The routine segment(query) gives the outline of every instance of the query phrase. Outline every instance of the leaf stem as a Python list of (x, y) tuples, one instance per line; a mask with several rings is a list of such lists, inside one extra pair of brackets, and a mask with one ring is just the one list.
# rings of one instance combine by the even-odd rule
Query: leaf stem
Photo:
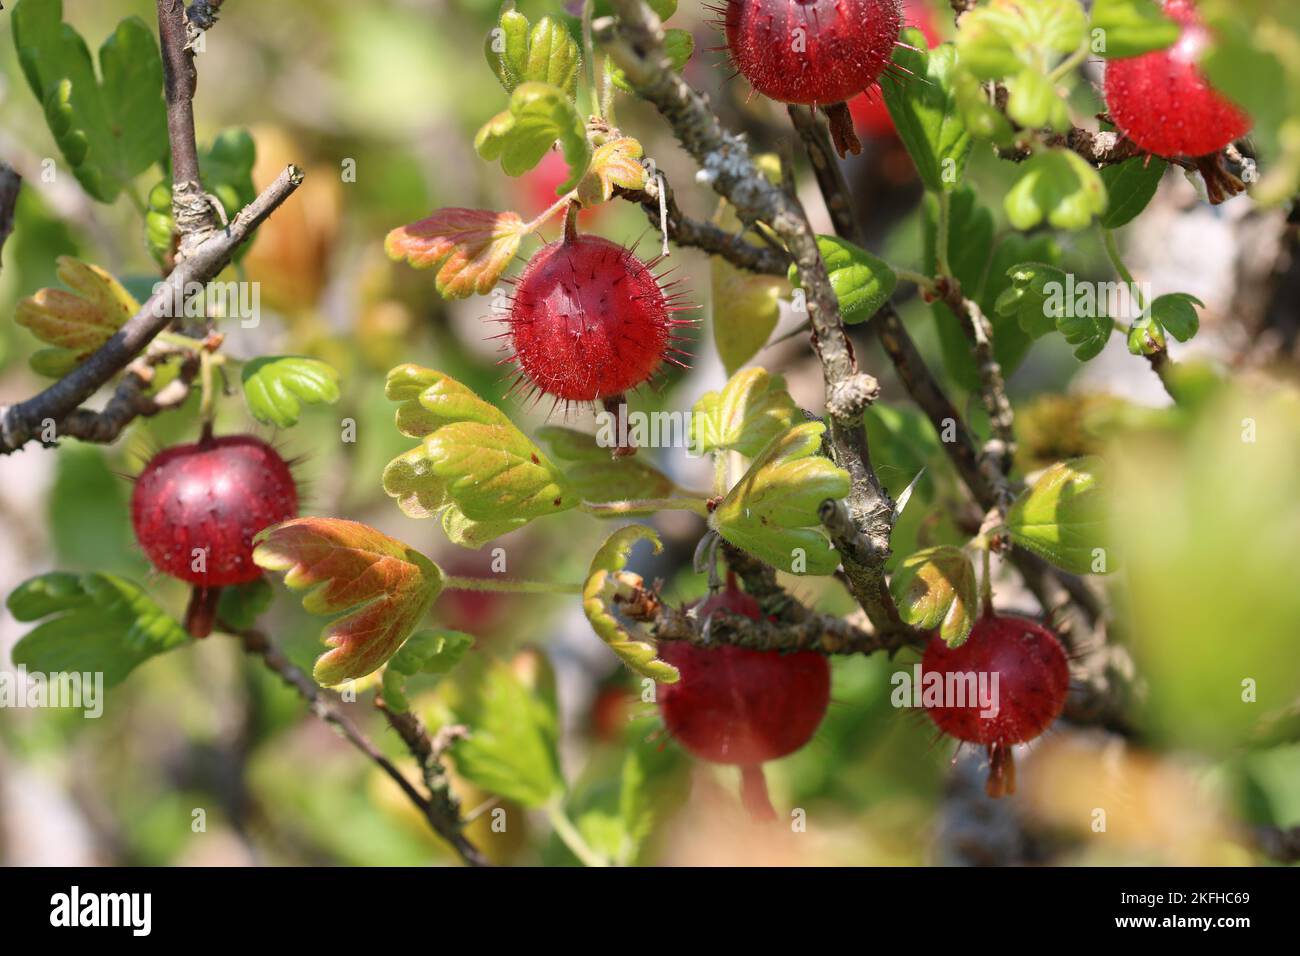
[(466, 577), (451, 575), (445, 575), (442, 582), (444, 589), (492, 592), (540, 594), (580, 594), (583, 588), (583, 584), (574, 584), (559, 582), (501, 579), (486, 577)]
[(912, 283), (925, 292), (934, 293), (936, 289), (936, 284), (933, 278), (916, 271), (890, 265), (890, 268), (900, 280)]
[(686, 510), (707, 517), (708, 513), (707, 499), (690, 497), (671, 497), (654, 499), (639, 499), (610, 502), (581, 502), (579, 509), (587, 513), (597, 515), (612, 515), (665, 510)]
[(595, 0), (584, 0), (581, 17), (585, 76), (589, 91), (592, 113), (598, 118), (603, 118), (601, 97), (596, 78), (594, 47), (592, 28)]
[(1141, 290), (1131, 273), (1123, 261), (1115, 235), (1113, 230), (1101, 228), (1103, 243), (1108, 256), (1116, 272), (1128, 286), (1134, 296), (1139, 309), (1145, 312), (1145, 304)]
[(578, 829), (566, 814), (561, 804), (557, 801), (552, 801), (546, 808), (548, 818), (557, 835), (577, 858), (587, 867), (608, 867), (611, 863), (591, 848), (582, 836)]
[(534, 232), (559, 211), (567, 207), (576, 197), (576, 189), (561, 197), (553, 204), (532, 220), (523, 225), (524, 233), (530, 233)]
[(1058, 83), (1067, 75), (1085, 61), (1091, 52), (1090, 44), (1086, 40), (1076, 51), (1058, 65), (1048, 76), (1049, 82), (1054, 85)]
[(951, 212), (951, 193), (946, 190), (941, 190), (938, 195), (938, 202), (939, 206), (936, 241), (936, 270), (940, 277), (952, 277), (949, 259), (949, 243)]

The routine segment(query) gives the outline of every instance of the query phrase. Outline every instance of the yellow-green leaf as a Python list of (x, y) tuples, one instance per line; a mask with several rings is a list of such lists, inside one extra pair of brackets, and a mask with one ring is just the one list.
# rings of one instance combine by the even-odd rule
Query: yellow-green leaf
[(705, 393), (694, 405), (690, 426), (692, 446), (697, 453), (726, 449), (736, 450), (749, 457), (757, 455), (773, 438), (789, 429), (801, 416), (781, 377), (771, 375), (761, 366), (742, 370), (733, 375), (721, 391)]
[(590, 164), (578, 186), (578, 199), (585, 207), (607, 202), (612, 197), (615, 186), (637, 191), (646, 184), (646, 172), (640, 161), (643, 154), (642, 145), (631, 137), (619, 137), (597, 147), (592, 156)]
[(655, 646), (636, 636), (615, 613), (616, 597), (626, 597), (643, 583), (639, 576), (625, 572), (628, 556), (632, 547), (640, 540), (650, 540), (656, 554), (663, 548), (654, 530), (642, 525), (629, 525), (614, 531), (593, 557), (583, 591), (583, 609), (593, 628), (629, 668), (642, 675), (664, 683), (675, 683), (680, 676), (676, 668), (657, 658)]
[(965, 552), (955, 546), (938, 546), (922, 550), (903, 560), (891, 578), (890, 589), (904, 622), (919, 629), (930, 630), (938, 628), (941, 638), (951, 647), (960, 646), (969, 635), (978, 611), (978, 591), (974, 568)]
[(543, 82), (525, 82), (513, 91), (508, 109), (490, 119), (475, 136), (475, 150), (486, 160), (500, 159), (503, 171), (509, 176), (518, 176), (534, 168), (558, 140), (572, 175), (556, 191), (561, 194), (575, 188), (588, 166), (591, 156), (591, 148), (586, 136), (585, 124), (570, 99), (556, 86)]
[(711, 524), (725, 539), (777, 568), (797, 574), (828, 575), (839, 566), (839, 554), (831, 548), (828, 537), (820, 525), (819, 510), (824, 500), (844, 498), (850, 490), (849, 474), (819, 454), (825, 426), (820, 422), (806, 422), (773, 439), (710, 517)]
[(1099, 457), (1089, 456), (1059, 463), (1047, 469), (1014, 503), (1007, 516), (1007, 526), (1015, 543), (1038, 554), (1055, 565), (1076, 574), (1107, 573), (1115, 569), (1115, 561), (1109, 551), (1105, 520), (1106, 505), (1103, 462)]
[(731, 375), (753, 358), (765, 344), (778, 323), (780, 312), (780, 298), (789, 284), (780, 278), (755, 274), (738, 268), (719, 256), (710, 259), (712, 326), (714, 341), (727, 373)]

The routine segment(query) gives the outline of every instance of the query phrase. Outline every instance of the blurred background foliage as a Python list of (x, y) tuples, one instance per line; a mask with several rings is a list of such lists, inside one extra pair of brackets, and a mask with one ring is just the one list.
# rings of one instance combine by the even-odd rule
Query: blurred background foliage
[[(525, 645), (543, 647), (557, 673), (562, 763), (573, 788), (569, 809), (591, 845), (601, 846), (627, 748), (659, 755), (665, 812), (641, 862), (910, 864), (980, 860), (1131, 863), (1260, 863), (1241, 841), (1244, 826), (1300, 824), (1300, 744), (1285, 711), (1300, 695), (1300, 406), (1291, 390), (1295, 354), (1283, 348), (1262, 363), (1251, 357), (1260, 336), (1295, 337), (1295, 299), (1268, 298), (1248, 316), (1236, 304), (1249, 289), (1216, 265), (1260, 254), (1246, 225), (1268, 216), (1243, 197), (1211, 211), (1177, 172), (1168, 174), (1148, 219), (1125, 236), (1138, 277), (1203, 296), (1210, 305), (1189, 360), (1215, 370), (1190, 406), (1173, 412), (1145, 362), (1127, 354), (1120, 337), (1086, 368), (1057, 335), (1038, 341), (1009, 383), (1019, 414), (1021, 475), (1068, 456), (1102, 453), (1114, 463), (1114, 524), (1122, 571), (1103, 583), (1117, 610), (1109, 637), (1133, 647), (1147, 691), (1134, 740), (1060, 726), (1023, 763), (1023, 795), (995, 809), (962, 791), (962, 765), (922, 716), (889, 706), (890, 676), (914, 657), (835, 658), (831, 711), (810, 747), (767, 768), (775, 804), (807, 811), (807, 833), (752, 830), (737, 806), (732, 771), (693, 766), (655, 730), (654, 709), (594, 635), (574, 599), (448, 592), (435, 605), (433, 623), (475, 635), (473, 654), (506, 658)], [(290, 160), (306, 168), (306, 184), (261, 230), (241, 269), (262, 287), (262, 324), (224, 329), (232, 355), (307, 354), (341, 371), (341, 402), (308, 409), (297, 426), (273, 435), (305, 487), (304, 512), (361, 519), (420, 548), (454, 575), (487, 574), (490, 553), (452, 547), (435, 523), (406, 520), (379, 487), (382, 466), (410, 444), (395, 431), (382, 377), (399, 361), (437, 367), (498, 402), (506, 387), (483, 300), (442, 301), (428, 275), (387, 261), (381, 243), (388, 230), (448, 205), (540, 212), (566, 173), (557, 156), (518, 180), (474, 156), (473, 134), (506, 100), (483, 59), (482, 44), (499, 11), (490, 0), (229, 0), (198, 59), (197, 125), (201, 144), (228, 127), (248, 127), (258, 147), (254, 183), (261, 188)], [(390, 785), (231, 641), (217, 637), (149, 662), (113, 694), (100, 721), (63, 711), (0, 711), (0, 862), (422, 864), (451, 858)], [(113, 571), (144, 582), (161, 604), (180, 613), (183, 587), (150, 571), (130, 538), (129, 477), (154, 450), (195, 437), (194, 395), (189, 406), (140, 423), (111, 448), (67, 442), (55, 452), (32, 447), (0, 461), (0, 586), (52, 569)], [(145, 288), (158, 276), (139, 212), (125, 198), (110, 207), (89, 202), (70, 175), (42, 182), (41, 161), (58, 153), (17, 66), (7, 17), (0, 15), (0, 153), (27, 177), (0, 276), (0, 402), (25, 398), (43, 385), (26, 363), (39, 343), (11, 320), (17, 300), (56, 282), (55, 257), (75, 254)], [(885, 385), (868, 423), (881, 480), (895, 493), (928, 469), (894, 536), (895, 561), (926, 544), (965, 543), (963, 494), (927, 422), (914, 409), (861, 325), (853, 332), (860, 359)], [(846, 168), (871, 248), (891, 262), (920, 269), (926, 254), (920, 184), (902, 145), (888, 133), (872, 135)], [(708, 11), (686, 2), (671, 21), (697, 37), (686, 78), (761, 149), (779, 152), (795, 144), (783, 111), (732, 78)], [(500, 863), (576, 863), (542, 818), (456, 777), (453, 788), (477, 818), (469, 834)], [(511, 576), (576, 581), (610, 526), (576, 513), (505, 537)], [(693, 250), (672, 252), (702, 308), (691, 368), (634, 397), (637, 408), (681, 410), (726, 379), (710, 333), (708, 259)], [(661, 120), (626, 96), (617, 119), (666, 173), (687, 213), (707, 219), (717, 206)], [(680, 601), (704, 592), (688, 561), (702, 527), (692, 515), (656, 517), (666, 552), (633, 565)], [(906, 325), (978, 429), (985, 429), (979, 405), (945, 369), (939, 328), (946, 315), (911, 296), (899, 303)], [(310, 668), (322, 626), (279, 588), (265, 625), (297, 664)], [(783, 372), (802, 407), (821, 407), (821, 374), (802, 337), (767, 348), (755, 361)], [(65, 15), (95, 47), (125, 14), (155, 25), (151, 0), (65, 0)], [(620, 242), (659, 245), (640, 208), (612, 203), (585, 217), (583, 227)], [(968, 177), (1003, 235), (1002, 201), (1018, 170), (978, 147)], [(1110, 268), (1095, 231), (1054, 236), (1067, 269), (1106, 281)], [(792, 592), (830, 612), (850, 613), (853, 604), (834, 579), (796, 579)], [(698, 487), (709, 480), (709, 463), (670, 450), (653, 453), (673, 478)], [(232, 396), (221, 403), (217, 430), (268, 434)], [(405, 754), (360, 694), (351, 709), (397, 761)], [(1006, 574), (998, 582), (1001, 606), (1035, 613), (1032, 599)], [(509, 399), (502, 404), (527, 431), (546, 420), (546, 412)], [(412, 680), (417, 709), (436, 722), (446, 702)], [(798, 187), (821, 230), (830, 231), (809, 176)], [(0, 649), (6, 668), (20, 625), (1, 615)], [(1094, 90), (1081, 83), (1074, 108), (1084, 118), (1100, 108)], [(951, 38), (947, 4), (935, 1), (934, 29)], [(522, 12), (565, 16), (553, 3), (524, 0)], [(343, 418), (356, 420), (356, 443), (339, 440)], [(490, 827), (496, 807), (508, 810), (504, 834)], [(1095, 808), (1107, 808), (1107, 832), (1093, 830)], [(191, 830), (194, 809), (206, 810), (206, 833)], [(1256, 701), (1242, 702), (1242, 680), (1256, 681)], [(589, 411), (562, 423), (590, 430)], [(784, 308), (777, 334), (799, 324)], [(1016, 838), (998, 836), (1009, 813)]]

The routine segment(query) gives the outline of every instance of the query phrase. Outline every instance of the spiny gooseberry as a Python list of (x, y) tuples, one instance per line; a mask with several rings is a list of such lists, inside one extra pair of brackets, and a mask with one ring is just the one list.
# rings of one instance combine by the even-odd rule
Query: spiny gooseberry
[[(669, 733), (695, 756), (710, 762), (740, 766), (742, 775), (742, 801), (753, 816), (760, 819), (775, 819), (761, 764), (797, 751), (810, 740), (825, 715), (829, 700), (830, 668), (824, 656), (810, 650), (786, 654), (770, 651), (757, 651), (729, 645), (704, 648), (684, 642), (666, 642), (660, 649), (661, 658), (679, 669), (680, 681), (660, 687), (657, 699)], [(695, 612), (702, 621), (721, 610), (758, 620), (762, 612), (757, 600), (730, 584), (726, 589), (699, 604)]]
[(132, 499), (132, 520), (136, 539), (154, 568), (194, 585), (186, 623), (191, 634), (201, 638), (212, 630), (217, 598), (221, 587), (251, 582), (262, 573), (252, 559), (253, 537), (266, 527), (297, 516), (298, 494), (289, 466), (271, 446), (251, 435), (229, 435), (168, 448), (153, 457), (135, 481)]
[[(943, 687), (970, 686), (968, 675), (986, 675), (987, 686), (996, 689), (990, 715), (981, 702), (967, 699), (962, 706), (926, 706), (929, 716), (940, 730), (958, 739), (986, 746), (991, 768), (986, 788), (991, 797), (1015, 792), (1015, 770), (1011, 747), (1038, 737), (1063, 712), (1070, 683), (1066, 653), (1054, 633), (1026, 618), (986, 614), (977, 621), (964, 644), (951, 649), (936, 633), (931, 639), (922, 658), (922, 672), (943, 674)], [(956, 704), (955, 700), (945, 699), (944, 704)]]
[(845, 100), (874, 87), (883, 71), (888, 67), (903, 24), (901, 0), (728, 0), (725, 9), (715, 8), (722, 16), (729, 53), (736, 68), (758, 92), (778, 102), (822, 106), (830, 120), (833, 139), (840, 154), (860, 151)]
[(650, 380), (663, 362), (683, 365), (673, 328), (690, 322), (671, 318), (674, 312), (687, 308), (653, 270), (658, 260), (643, 262), (629, 249), (597, 236), (573, 235), (546, 245), (533, 256), (517, 281), (506, 321), (514, 359), (521, 373), (515, 384), (529, 382), (537, 392), (553, 396), (556, 401), (593, 401), (616, 397)]
[[(849, 102), (849, 108), (857, 130), (867, 136), (879, 139), (895, 136), (896, 130), (883, 98), (878, 88), (870, 88), (863, 93), (852, 98)], [(923, 33), (930, 49), (940, 44), (941, 38), (933, 9), (923, 0), (904, 0), (904, 25), (917, 28)]]
[(1245, 187), (1223, 170), (1215, 154), (1249, 132), (1252, 123), (1242, 111), (1213, 88), (1198, 65), (1211, 36), (1198, 16), (1193, 0), (1164, 0), (1164, 12), (1181, 26), (1181, 33), (1174, 46), (1135, 57), (1111, 60), (1106, 67), (1104, 94), (1108, 112), (1118, 128), (1141, 149), (1163, 158), (1194, 157), (1205, 178), (1212, 202), (1219, 202)]

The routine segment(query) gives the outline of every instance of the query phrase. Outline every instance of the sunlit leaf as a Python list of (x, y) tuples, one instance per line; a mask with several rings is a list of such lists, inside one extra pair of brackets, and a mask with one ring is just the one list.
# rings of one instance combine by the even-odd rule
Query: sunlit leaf
[(592, 627), (628, 667), (642, 675), (664, 683), (675, 683), (680, 676), (676, 668), (657, 658), (655, 646), (633, 634), (616, 613), (618, 600), (629, 596), (634, 588), (641, 585), (641, 579), (624, 571), (632, 547), (640, 540), (649, 540), (657, 553), (663, 548), (654, 530), (642, 525), (629, 525), (614, 531), (593, 557), (583, 589), (583, 609)]
[(437, 268), (436, 289), (446, 298), (465, 298), (472, 294), (486, 294), (492, 289), (515, 254), (526, 231), (524, 223), (516, 213), (459, 208), (440, 209), (426, 219), (392, 230), (385, 239), (385, 252), (394, 260), (405, 260), (416, 269)]
[(831, 546), (819, 520), (819, 509), (824, 500), (844, 498), (850, 491), (849, 474), (819, 454), (825, 426), (820, 422), (806, 422), (773, 439), (755, 460), (711, 516), (711, 524), (726, 540), (781, 570), (799, 574), (828, 575), (839, 566), (839, 555)]
[(974, 568), (967, 554), (959, 548), (951, 546), (937, 546), (920, 551), (903, 560), (891, 578), (890, 589), (904, 622), (917, 628), (928, 631), (938, 629), (941, 638), (951, 647), (959, 646), (968, 638), (978, 612), (978, 591)]
[(241, 376), (246, 404), (254, 419), (283, 428), (297, 423), (303, 404), (333, 403), (339, 399), (338, 373), (332, 366), (320, 360), (301, 356), (269, 356), (252, 359), (242, 367)]
[(418, 625), (442, 589), (442, 573), (436, 565), (414, 549), (362, 523), (334, 518), (298, 518), (266, 529), (255, 537), (254, 560), (261, 568), (285, 573), (285, 585), (295, 589), (312, 588), (303, 598), (303, 607), (312, 614), (341, 616), (326, 627), (321, 637), (331, 649), (316, 660), (314, 678), (326, 686), (369, 675), (387, 661)]
[(699, 453), (727, 449), (736, 450), (749, 457), (756, 456), (775, 436), (785, 432), (802, 415), (787, 391), (783, 377), (771, 375), (761, 367), (744, 369), (734, 374), (720, 392), (708, 392), (695, 403), (691, 419), (691, 439), (693, 448)]
[(1115, 559), (1109, 552), (1105, 518), (1106, 501), (1102, 459), (1091, 456), (1058, 463), (1046, 470), (1014, 503), (1008, 513), (1006, 522), (1013, 542), (1038, 554), (1058, 567), (1076, 574), (1108, 573), (1116, 568)]

